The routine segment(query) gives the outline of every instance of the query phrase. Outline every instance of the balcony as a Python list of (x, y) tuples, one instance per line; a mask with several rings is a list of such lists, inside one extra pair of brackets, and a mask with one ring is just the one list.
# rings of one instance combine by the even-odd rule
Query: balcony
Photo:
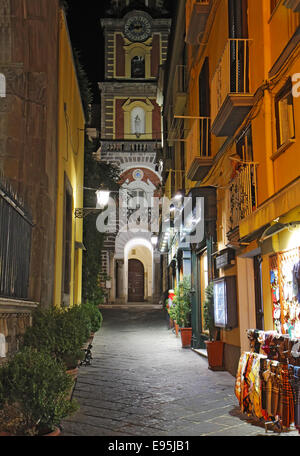
[(210, 137), (210, 127), (211, 121), (209, 117), (200, 117), (193, 120), (191, 129), (187, 139), (187, 176), (189, 180), (196, 181), (200, 181), (208, 172), (212, 164)]
[(143, 162), (147, 162), (151, 167), (155, 167), (156, 163), (156, 158), (161, 155), (161, 142), (155, 140), (151, 141), (109, 140), (101, 140), (99, 150), (94, 154), (94, 158), (99, 161), (114, 163), (118, 166), (122, 166), (127, 163), (127, 164), (132, 163), (136, 164), (139, 163), (141, 167)]
[(284, 2), (284, 6), (288, 7), (287, 8), (291, 9), (295, 12), (300, 12), (300, 0), (285, 0)]
[(231, 232), (238, 228), (241, 220), (255, 211), (257, 207), (257, 163), (249, 162), (238, 162), (235, 176), (234, 176), (229, 189), (230, 193), (230, 232)]
[(177, 65), (176, 68), (173, 84), (173, 94), (174, 110), (174, 114), (179, 115), (183, 114), (185, 109), (187, 98), (187, 75), (186, 66), (182, 65)]
[(186, 41), (188, 44), (195, 45), (199, 44), (201, 37), (205, 30), (208, 16), (210, 11), (211, 1), (209, 0), (188, 0), (186, 4)]
[(229, 39), (212, 80), (211, 91), (212, 132), (216, 137), (233, 136), (235, 132), (251, 109), (254, 103), (254, 97), (250, 94), (249, 79), (249, 48), (251, 41), (247, 39)]

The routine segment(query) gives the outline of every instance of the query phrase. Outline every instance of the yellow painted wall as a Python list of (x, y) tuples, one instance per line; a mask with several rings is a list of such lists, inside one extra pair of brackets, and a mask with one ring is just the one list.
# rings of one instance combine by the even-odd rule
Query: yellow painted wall
[[(248, 0), (249, 73), (250, 93), (258, 95), (251, 117), (253, 149), (253, 160), (258, 163), (257, 177), (258, 207), (300, 176), (299, 148), (300, 144), (300, 97), (293, 99), (296, 137), (295, 142), (290, 144), (282, 153), (278, 153), (276, 135), (275, 98), (288, 79), (295, 73), (300, 73), (299, 55), (295, 52), (276, 76), (271, 79), (269, 74), (273, 66), (300, 24), (300, 15), (285, 7), (282, 1), (271, 16), (270, 0)], [(207, 28), (200, 46), (188, 46), (188, 65), (189, 85), (186, 115), (193, 116), (199, 115), (199, 97), (198, 80), (205, 58), (209, 58), (209, 77), (211, 82), (228, 39), (228, 0), (212, 2), (212, 12), (207, 23)], [(217, 229), (218, 251), (226, 246), (226, 221), (230, 216), (226, 196), (225, 186), (230, 182), (230, 162), (228, 157), (237, 153), (234, 140), (225, 155), (213, 167), (205, 184), (219, 186), (217, 201), (218, 210)], [(263, 293), (265, 328), (272, 329), (272, 314), (269, 266), (269, 255), (264, 255), (262, 267)], [(239, 327), (232, 331), (222, 331), (222, 339), (232, 345), (239, 345), (241, 337)], [(211, 135), (211, 149), (214, 158), (227, 138), (221, 138)], [(237, 274), (238, 289), (245, 286), (246, 277), (239, 277), (238, 268), (234, 267), (224, 271), (220, 275)], [(194, 158), (186, 148), (188, 160), (186, 170), (188, 170)], [(244, 122), (236, 133), (236, 139), (247, 124)], [(252, 298), (245, 306), (256, 306)], [(281, 234), (279, 245), (285, 244), (282, 240), (286, 234)], [(249, 250), (258, 248), (256, 243)], [(218, 96), (212, 93), (211, 97)], [(238, 307), (242, 309), (243, 303)]]
[[(270, 16), (270, 2), (258, 0), (248, 0), (249, 23), (249, 36), (251, 40), (250, 51), (250, 87), (253, 94), (267, 81), (270, 87), (264, 92), (264, 99), (258, 104), (257, 111), (252, 122), (254, 161), (259, 162), (258, 171), (258, 206), (300, 175), (300, 164), (297, 153), (298, 147), (296, 134), (296, 143), (292, 145), (282, 154), (275, 158), (277, 150), (276, 137), (275, 106), (275, 96), (293, 74), (299, 72), (299, 59), (292, 59), (275, 78), (269, 79), (269, 73), (272, 67), (291, 38), (300, 22), (300, 14), (288, 9), (281, 3)], [(300, 133), (300, 98), (294, 98), (295, 129)]]
[(61, 306), (63, 263), (63, 235), (64, 187), (65, 175), (71, 184), (73, 193), (73, 206), (71, 256), (71, 266), (70, 305), (81, 303), (82, 269), (82, 250), (75, 250), (75, 241), (82, 243), (83, 231), (83, 224), (81, 219), (75, 219), (74, 210), (83, 206), (84, 147), (84, 136), (85, 118), (77, 79), (72, 50), (65, 14), (61, 10), (60, 25), (59, 50), (59, 96), (58, 119), (58, 176), (57, 183), (58, 187), (57, 208), (57, 235), (56, 244), (54, 305)]

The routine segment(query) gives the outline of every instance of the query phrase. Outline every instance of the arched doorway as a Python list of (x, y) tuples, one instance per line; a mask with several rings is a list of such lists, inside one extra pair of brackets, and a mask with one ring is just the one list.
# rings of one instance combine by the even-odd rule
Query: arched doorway
[(138, 260), (134, 259), (130, 259), (128, 262), (128, 302), (144, 302), (144, 281), (145, 279), (144, 266), (142, 262)]

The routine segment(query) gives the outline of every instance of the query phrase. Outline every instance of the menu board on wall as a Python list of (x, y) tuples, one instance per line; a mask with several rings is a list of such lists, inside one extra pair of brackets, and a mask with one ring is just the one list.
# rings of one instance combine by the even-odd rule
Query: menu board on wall
[(216, 282), (214, 285), (214, 314), (215, 326), (220, 327), (226, 327), (226, 314), (227, 314), (226, 310), (225, 289), (225, 282), (223, 279), (222, 281)]
[(213, 281), (214, 287), (214, 312), (215, 326), (229, 330), (234, 328), (238, 325), (237, 307), (236, 276), (225, 276), (227, 277), (220, 278)]

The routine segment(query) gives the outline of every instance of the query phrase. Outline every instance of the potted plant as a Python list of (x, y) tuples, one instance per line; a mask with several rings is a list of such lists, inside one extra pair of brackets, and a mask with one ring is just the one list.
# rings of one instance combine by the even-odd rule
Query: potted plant
[(86, 311), (80, 306), (75, 306), (67, 310), (54, 308), (46, 309), (38, 309), (33, 314), (33, 323), (31, 327), (27, 328), (23, 338), (23, 345), (26, 347), (32, 347), (36, 349), (45, 351), (53, 356), (56, 360), (64, 363), (67, 370), (72, 376), (76, 376), (79, 362), (83, 357), (84, 353), (82, 349), (83, 344), (88, 338), (91, 332), (91, 321)]
[(179, 333), (179, 324), (177, 322), (177, 307), (175, 303), (170, 307), (169, 312), (170, 318), (174, 323), (176, 337), (178, 337)]
[(92, 302), (88, 301), (87, 301), (82, 305), (83, 307), (84, 312), (85, 311), (91, 322), (91, 334), (94, 335), (101, 328), (103, 320), (103, 318), (100, 310), (99, 307)]
[(184, 277), (182, 281), (178, 285), (176, 289), (174, 298), (176, 313), (176, 321), (180, 327), (181, 339), (183, 348), (187, 348), (191, 346), (192, 335), (191, 318), (191, 300), (190, 293), (191, 287), (190, 278)]
[(209, 340), (205, 342), (207, 349), (209, 369), (213, 370), (223, 370), (223, 355), (224, 343), (220, 339), (220, 329), (215, 327), (214, 318), (214, 294), (213, 283), (211, 282), (207, 287), (205, 291), (205, 299), (203, 311), (204, 323), (204, 329), (209, 331)]
[(30, 347), (25, 347), (5, 364), (0, 369), (0, 430), (2, 435), (15, 435), (19, 436), (30, 435), (56, 435), (60, 434), (59, 427), (62, 420), (73, 413), (78, 409), (77, 403), (68, 399), (68, 395), (73, 381), (65, 371), (63, 364), (55, 360), (49, 353), (36, 350)]

